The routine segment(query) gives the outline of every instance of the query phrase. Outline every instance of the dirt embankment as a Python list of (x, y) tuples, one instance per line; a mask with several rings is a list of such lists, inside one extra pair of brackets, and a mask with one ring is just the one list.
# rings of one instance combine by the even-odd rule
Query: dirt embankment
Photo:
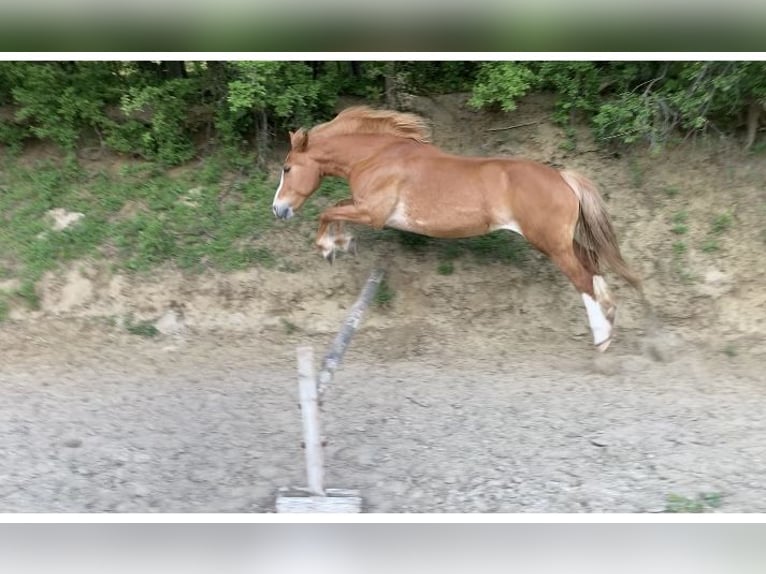
[[(112, 273), (107, 266), (80, 262), (62, 274), (48, 274), (41, 286), (41, 311), (12, 310), (12, 319), (37, 320), (49, 317), (101, 318), (120, 325), (126, 316), (155, 321), (166, 334), (187, 330), (241, 332), (289, 338), (292, 333), (318, 334), (334, 330), (374, 263), (383, 261), (395, 299), (388, 309), (371, 316), (365, 329), (400, 332), (399, 340), (414, 344), (431, 331), (459, 332), (467, 347), (485, 347), (500, 334), (510, 339), (549, 341), (552, 333), (582, 338), (587, 349), (587, 320), (579, 298), (564, 277), (539, 253), (528, 251), (522, 264), (478, 261), (468, 255), (455, 260), (452, 275), (438, 274), (439, 256), (435, 250), (407, 250), (388, 235), (361, 230), (359, 257), (342, 259), (330, 268), (310, 247), (314, 223), (287, 222), (259, 241), (272, 251), (280, 262), (275, 269), (254, 268), (242, 272), (188, 277), (170, 269), (139, 278)], [(758, 354), (766, 335), (766, 162), (723, 142), (690, 142), (655, 155), (644, 152), (611, 154), (595, 146), (586, 128), (578, 130), (576, 150), (566, 150), (564, 133), (550, 122), (552, 99), (544, 97), (527, 98), (513, 114), (477, 112), (466, 106), (466, 96), (456, 95), (435, 98), (411, 98), (406, 105), (433, 122), (435, 143), (458, 153), (488, 155), (516, 155), (581, 170), (597, 181), (607, 199), (626, 259), (639, 271), (662, 330), (693, 344), (704, 345), (727, 361), (732, 355)], [(634, 337), (633, 345), (653, 327), (634, 292), (615, 278), (610, 281), (618, 300), (618, 328), (624, 345)]]

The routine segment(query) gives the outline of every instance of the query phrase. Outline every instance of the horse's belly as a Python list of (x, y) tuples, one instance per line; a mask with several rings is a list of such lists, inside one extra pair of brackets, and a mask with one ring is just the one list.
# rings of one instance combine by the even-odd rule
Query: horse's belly
[(433, 237), (450, 238), (470, 237), (484, 234), (491, 230), (492, 225), (485, 211), (477, 208), (449, 208), (442, 207), (420, 208), (399, 203), (385, 222), (385, 226), (399, 230), (412, 232)]

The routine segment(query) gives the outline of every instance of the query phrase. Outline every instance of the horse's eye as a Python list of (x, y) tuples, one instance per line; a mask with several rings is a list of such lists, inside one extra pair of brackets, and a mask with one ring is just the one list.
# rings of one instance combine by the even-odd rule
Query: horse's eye
[(283, 168), (283, 172), (286, 173), (290, 172), (291, 166), (284, 166)]

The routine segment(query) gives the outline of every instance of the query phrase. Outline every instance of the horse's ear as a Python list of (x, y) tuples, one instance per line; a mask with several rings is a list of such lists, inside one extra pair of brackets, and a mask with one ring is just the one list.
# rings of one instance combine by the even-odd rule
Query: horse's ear
[(308, 144), (308, 132), (302, 128), (301, 128), (295, 132), (290, 132), (291, 146), (294, 151), (301, 152), (305, 151)]

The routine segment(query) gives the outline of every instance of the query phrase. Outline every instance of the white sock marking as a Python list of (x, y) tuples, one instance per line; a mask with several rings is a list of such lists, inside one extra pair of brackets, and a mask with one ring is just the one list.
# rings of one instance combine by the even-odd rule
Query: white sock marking
[(593, 278), (593, 283), (594, 293), (598, 300), (605, 298), (609, 298), (608, 288), (606, 283), (602, 276), (594, 275)]
[(586, 293), (582, 293), (582, 297), (585, 305), (594, 340), (594, 344), (599, 344), (609, 338), (612, 331), (612, 327), (603, 312), (600, 305)]

